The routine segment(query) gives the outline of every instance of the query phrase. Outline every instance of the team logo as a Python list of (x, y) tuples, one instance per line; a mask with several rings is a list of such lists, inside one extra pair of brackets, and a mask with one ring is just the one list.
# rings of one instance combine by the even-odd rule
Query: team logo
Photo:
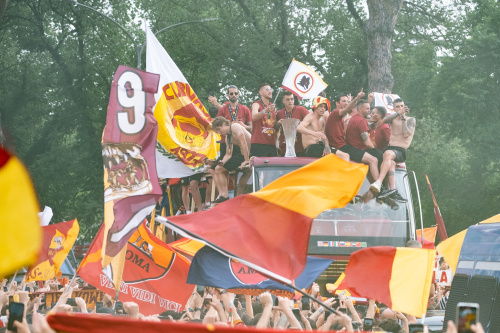
[(229, 265), (230, 269), (234, 277), (241, 283), (247, 285), (253, 285), (258, 284), (269, 279), (259, 273), (253, 269), (243, 264), (232, 259), (229, 259)]
[(146, 194), (151, 192), (153, 188), (149, 178), (147, 162), (141, 154), (142, 150), (141, 146), (135, 143), (102, 143), (102, 150), (104, 168), (105, 202), (112, 200), (117, 200), (128, 196)]
[(48, 258), (50, 265), (54, 265), (54, 256), (63, 249), (63, 243), (66, 238), (65, 235), (58, 230), (56, 228), (56, 232), (51, 241), (48, 251)]
[(305, 72), (301, 72), (296, 75), (294, 79), (294, 84), (296, 89), (302, 93), (306, 93), (311, 89), (314, 84), (314, 79), (309, 73)]
[(125, 265), (134, 265), (137, 269), (125, 269), (123, 275), (123, 281), (128, 284), (138, 283), (153, 280), (157, 280), (162, 278), (167, 274), (175, 259), (175, 255), (172, 256), (168, 267), (164, 267), (157, 265), (149, 254), (145, 251), (141, 250), (142, 246), (139, 247), (129, 243), (125, 257), (126, 262)]
[(393, 101), (396, 99), (400, 97), (397, 95), (392, 94), (388, 94), (382, 93), (381, 95), (381, 99), (384, 107), (390, 112), (394, 112), (394, 108)]

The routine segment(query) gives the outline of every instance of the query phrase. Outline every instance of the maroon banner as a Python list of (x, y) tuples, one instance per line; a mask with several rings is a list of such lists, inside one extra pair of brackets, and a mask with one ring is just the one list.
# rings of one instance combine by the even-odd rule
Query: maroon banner
[(441, 242), (447, 239), (448, 237), (446, 230), (446, 229), (443, 218), (441, 214), (435, 197), (429, 180), (426, 174), (426, 179), (432, 196), (434, 207), (434, 211), (435, 215), (438, 234)]
[(117, 255), (146, 216), (150, 214), (161, 193), (156, 170), (155, 147), (157, 138), (158, 126), (152, 110), (155, 103), (154, 94), (158, 91), (159, 75), (146, 72), (124, 66), (119, 66), (116, 72), (112, 83), (105, 127), (102, 139), (102, 150), (104, 170), (105, 232), (105, 257), (103, 265), (107, 265), (113, 257)]

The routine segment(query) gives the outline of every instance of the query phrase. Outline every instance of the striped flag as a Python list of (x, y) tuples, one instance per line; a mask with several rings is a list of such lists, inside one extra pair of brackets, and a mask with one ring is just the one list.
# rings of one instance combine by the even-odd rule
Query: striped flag
[(257, 192), (238, 196), (211, 209), (193, 214), (168, 217), (168, 222), (165, 218), (157, 217), (157, 221), (162, 221), (174, 230), (187, 237), (200, 241), (266, 275), (287, 283), (299, 276), (306, 264), (310, 231), (313, 219), (324, 210), (345, 206), (356, 195), (368, 170), (367, 165), (350, 163), (330, 154), (281, 177)]
[(358, 250), (352, 254), (345, 271), (345, 277), (339, 288), (345, 287), (354, 297), (364, 297), (376, 300), (385, 304), (394, 311), (398, 311), (420, 317), (425, 315), (432, 281), (435, 250), (415, 248), (399, 248), (384, 246), (380, 246)]
[(147, 45), (146, 67), (148, 72), (160, 74), (160, 89), (155, 96), (157, 103), (154, 109), (154, 114), (159, 126), (156, 149), (157, 170), (159, 178), (176, 178), (188, 176), (203, 169), (205, 158), (214, 159), (217, 153), (216, 142), (219, 136), (211, 130), (211, 118), (198, 97), (182, 73), (148, 27), (146, 27)]

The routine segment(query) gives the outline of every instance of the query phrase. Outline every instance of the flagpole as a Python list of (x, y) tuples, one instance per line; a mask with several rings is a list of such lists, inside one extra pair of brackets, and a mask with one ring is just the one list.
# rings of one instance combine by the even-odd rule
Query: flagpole
[(18, 271), (16, 271), (10, 283), (8, 290), (10, 292), (14, 281), (17, 275)]
[(278, 90), (278, 91), (274, 100), (273, 104), (276, 104), (276, 101), (279, 95), (282, 90), (281, 86)]
[(116, 291), (115, 298), (115, 302), (113, 306), (113, 309), (116, 313), (116, 304), (118, 301), (119, 293), (119, 289), (120, 289), (119, 287)]
[(75, 279), (77, 274), (77, 270), (75, 268), (75, 272), (68, 286), (65, 291), (66, 293), (70, 290), (69, 289), (73, 283)]
[[(337, 311), (316, 298), (315, 298), (309, 294), (297, 288), (292, 284), (287, 284), (283, 284), (289, 287), (300, 293), (304, 296), (316, 302), (324, 307), (328, 310), (336, 314), (336, 315), (340, 315), (340, 312)], [(281, 282), (282, 284), (284, 283), (282, 282)]]

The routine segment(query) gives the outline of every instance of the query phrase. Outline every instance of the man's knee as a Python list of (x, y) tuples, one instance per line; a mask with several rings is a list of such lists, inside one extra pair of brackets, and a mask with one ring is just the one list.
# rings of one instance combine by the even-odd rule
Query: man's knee
[(383, 160), (394, 160), (396, 156), (394, 152), (391, 150), (386, 150), (383, 154)]
[(220, 174), (224, 173), (225, 171), (226, 173), (226, 169), (223, 167), (219, 165), (217, 165), (215, 169), (215, 173)]
[(347, 161), (349, 161), (350, 157), (348, 153), (343, 152), (339, 150), (338, 150), (335, 152), (336, 156), (337, 156)]

